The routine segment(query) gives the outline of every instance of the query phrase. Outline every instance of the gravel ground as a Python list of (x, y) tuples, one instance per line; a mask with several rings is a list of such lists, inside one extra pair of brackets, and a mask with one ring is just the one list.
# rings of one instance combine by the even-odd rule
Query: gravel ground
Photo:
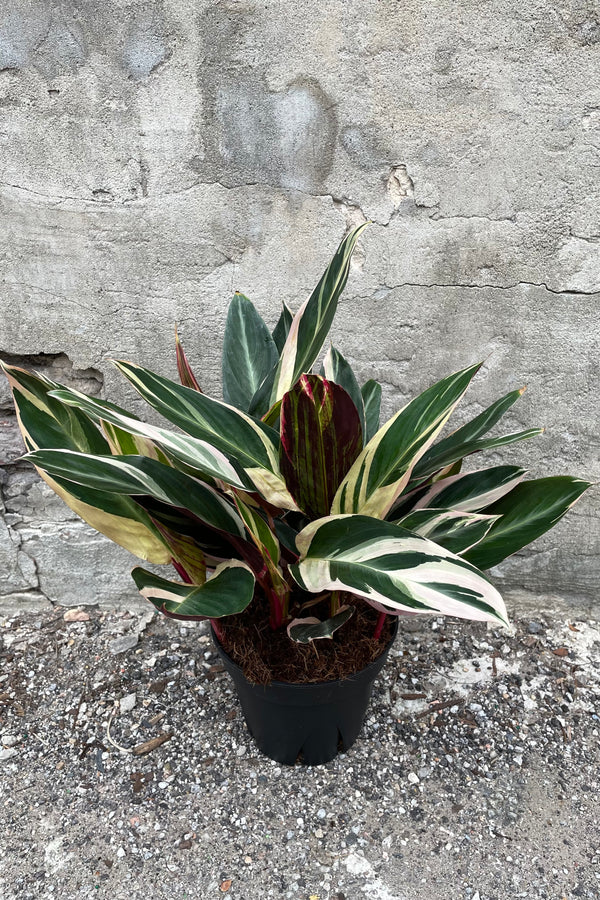
[(152, 615), (56, 609), (0, 619), (0, 897), (4, 900), (35, 898), (211, 898), (321, 900), (500, 900), (523, 898), (600, 898), (600, 811), (598, 801), (600, 702), (600, 624), (542, 618), (519, 621), (512, 636), (478, 625), (440, 620), (405, 621), (374, 695), (361, 738), (350, 751), (321, 767), (284, 767), (259, 756), (241, 718), (229, 680), (217, 661), (204, 624), (185, 627)]

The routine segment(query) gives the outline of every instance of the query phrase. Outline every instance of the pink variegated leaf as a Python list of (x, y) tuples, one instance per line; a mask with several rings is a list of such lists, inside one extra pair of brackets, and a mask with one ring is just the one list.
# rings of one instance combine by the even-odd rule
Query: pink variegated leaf
[(302, 375), (294, 387), (284, 396), (281, 409), (281, 435), (280, 468), (288, 489), (300, 509), (312, 518), (327, 515), (338, 487), (360, 452), (362, 445), (362, 431), (359, 415), (349, 395), (341, 386), (317, 375)]
[(181, 344), (176, 326), (175, 328), (175, 337), (177, 365), (180, 381), (183, 386), (193, 389), (202, 393), (202, 391), (196, 378)]

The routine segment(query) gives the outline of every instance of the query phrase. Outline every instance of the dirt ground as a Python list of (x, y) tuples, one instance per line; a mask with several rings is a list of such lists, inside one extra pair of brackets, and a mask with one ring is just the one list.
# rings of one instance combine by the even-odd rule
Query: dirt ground
[(433, 620), (403, 621), (388, 663), (377, 683), (361, 737), (353, 748), (323, 767), (284, 767), (260, 756), (247, 732), (228, 677), (219, 664), (204, 625), (188, 626), (152, 615), (55, 608), (0, 618), (0, 897), (4, 900), (103, 898), (120, 900), (230, 897), (234, 900), (505, 900), (523, 898), (558, 900), (600, 897), (599, 761), (600, 695), (600, 624), (555, 617), (524, 618), (511, 636), (481, 625)]

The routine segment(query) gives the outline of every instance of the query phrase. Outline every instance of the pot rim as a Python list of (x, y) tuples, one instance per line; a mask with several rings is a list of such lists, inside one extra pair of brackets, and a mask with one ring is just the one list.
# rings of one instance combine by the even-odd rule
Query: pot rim
[(232, 659), (219, 642), (210, 622), (210, 630), (213, 641), (218, 654), (226, 658), (228, 664), (247, 684), (265, 689), (276, 688), (308, 689), (325, 686), (335, 688), (353, 681), (378, 666), (382, 666), (397, 637), (399, 624), (399, 616), (394, 616), (394, 621), (392, 625), (393, 632), (391, 638), (378, 656), (364, 667), (342, 679), (308, 682), (289, 682), (274, 680), (265, 685), (258, 684), (247, 679), (241, 667)]

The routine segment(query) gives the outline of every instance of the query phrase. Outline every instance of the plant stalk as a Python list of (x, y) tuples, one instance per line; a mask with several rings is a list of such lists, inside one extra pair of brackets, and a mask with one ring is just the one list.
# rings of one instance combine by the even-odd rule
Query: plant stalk
[(336, 615), (339, 610), (340, 602), (340, 592), (336, 590), (331, 592), (330, 599), (330, 616), (332, 617)]
[(380, 640), (383, 628), (387, 615), (385, 612), (380, 612), (378, 618), (373, 636), (375, 640)]

